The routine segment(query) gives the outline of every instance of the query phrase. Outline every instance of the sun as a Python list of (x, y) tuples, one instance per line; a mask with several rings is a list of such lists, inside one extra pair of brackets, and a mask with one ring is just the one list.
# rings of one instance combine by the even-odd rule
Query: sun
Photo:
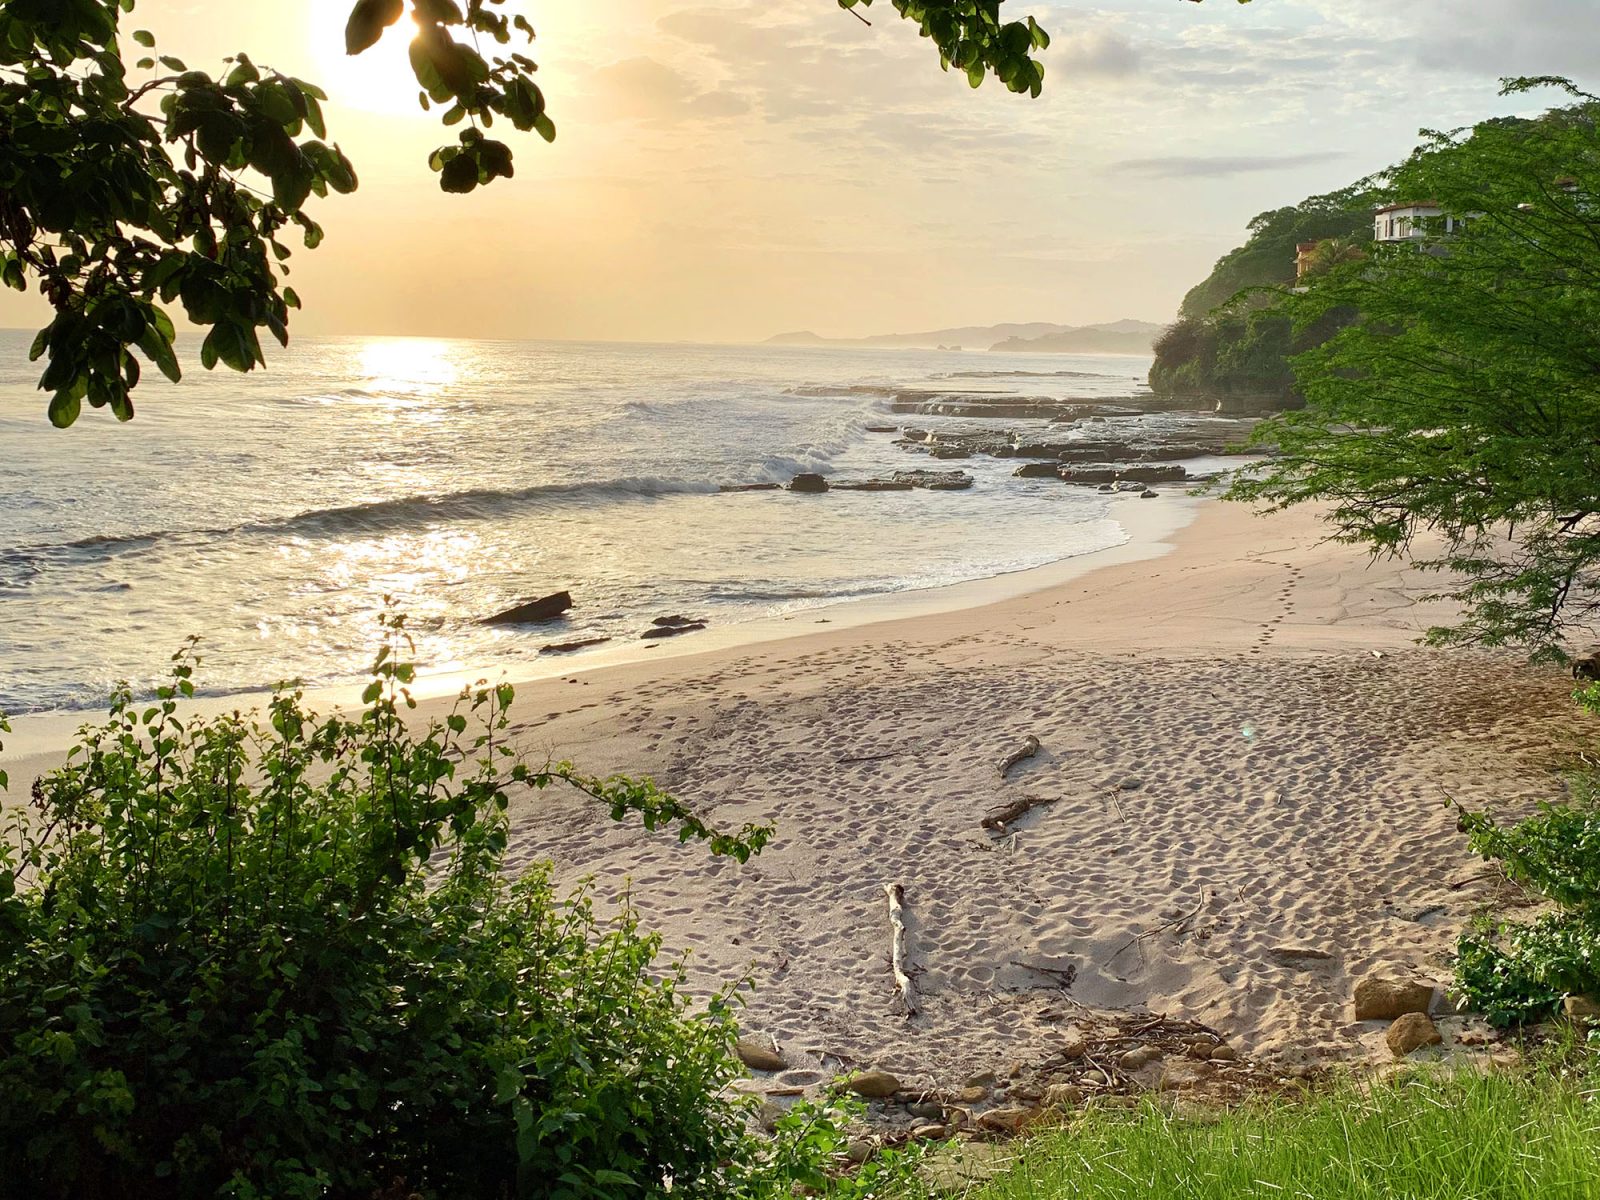
[(418, 100), (419, 87), (409, 65), (409, 46), (415, 24), (407, 18), (386, 30), (379, 42), (358, 56), (345, 54), (344, 29), (352, 0), (320, 0), (311, 8), (309, 33), (318, 73), (314, 81), (328, 93), (330, 101), (338, 105), (390, 116), (423, 115)]

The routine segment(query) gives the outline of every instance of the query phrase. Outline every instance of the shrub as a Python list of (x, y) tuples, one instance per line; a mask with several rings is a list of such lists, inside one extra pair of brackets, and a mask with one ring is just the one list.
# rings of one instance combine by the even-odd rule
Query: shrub
[[(1600, 777), (1590, 768), (1572, 774), (1572, 799), (1568, 804), (1544, 806), (1536, 816), (1506, 829), (1482, 813), (1462, 815), (1474, 851), (1501, 863), (1509, 879), (1553, 901), (1556, 909), (1530, 922), (1486, 922), (1464, 934), (1458, 943), (1457, 974), (1462, 993), (1496, 1025), (1509, 1026), (1544, 1019), (1567, 995), (1600, 995)], [(1600, 710), (1600, 688), (1592, 687), (1578, 693), (1578, 700), (1593, 711)]]
[(527, 767), (505, 743), (510, 686), (472, 688), (440, 723), (408, 725), (410, 666), (398, 661), (402, 621), (394, 619), (358, 716), (317, 717), (293, 689), (278, 693), (259, 717), (185, 718), (194, 660), (180, 653), (169, 685), (142, 711), (125, 688), (114, 696), (108, 723), (84, 730), (66, 765), (33, 785), (31, 813), (13, 812), (8, 846), (0, 846), (0, 1196), (38, 1198), (564, 1197), (755, 1196), (789, 1192), (776, 1175), (814, 1174), (834, 1115), (810, 1112), (786, 1146), (751, 1138), (744, 1104), (722, 1095), (732, 1077), (733, 995), (690, 1006), (680, 965), (664, 964), (631, 912), (602, 924), (586, 895), (558, 899), (546, 867), (506, 880), (508, 790), (566, 781), (610, 806), (744, 860), (769, 837), (765, 827), (721, 835), (648, 783), (584, 778), (567, 766)]

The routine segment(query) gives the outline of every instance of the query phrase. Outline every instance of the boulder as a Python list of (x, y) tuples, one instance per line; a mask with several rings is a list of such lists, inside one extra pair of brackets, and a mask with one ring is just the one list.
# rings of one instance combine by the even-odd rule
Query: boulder
[(906, 1106), (909, 1114), (914, 1117), (926, 1120), (942, 1120), (944, 1111), (942, 1105), (933, 1101), (915, 1101)]
[(991, 1089), (987, 1086), (971, 1085), (958, 1090), (955, 1094), (956, 1100), (962, 1104), (977, 1104), (988, 1098)]
[(1167, 1092), (1189, 1090), (1199, 1087), (1212, 1078), (1216, 1070), (1209, 1061), (1197, 1061), (1185, 1059), (1180, 1059), (1166, 1063), (1157, 1086), (1159, 1091)]
[(772, 1072), (784, 1070), (788, 1064), (782, 1055), (772, 1046), (751, 1038), (740, 1038), (735, 1043), (735, 1052), (743, 1064), (753, 1070)]
[(1020, 1107), (1010, 1107), (990, 1110), (978, 1117), (978, 1127), (993, 1132), (1007, 1134), (1019, 1134), (1034, 1123), (1040, 1117), (1039, 1110)]
[(804, 494), (820, 494), (829, 491), (828, 481), (822, 475), (814, 473), (802, 473), (796, 475), (789, 484), (789, 491)]
[(1084, 1100), (1084, 1091), (1075, 1085), (1065, 1084), (1054, 1084), (1045, 1090), (1043, 1101), (1046, 1109), (1069, 1109), (1078, 1107)]
[(567, 642), (547, 644), (540, 649), (539, 654), (555, 654), (572, 652), (607, 642), (613, 639), (609, 636), (597, 636)]
[(1600, 1023), (1600, 1001), (1593, 997), (1581, 995), (1570, 995), (1564, 998), (1562, 1005), (1563, 1013), (1567, 1018), (1575, 1023), (1593, 1024)]
[(1356, 1020), (1391, 1020), (1412, 1013), (1426, 1014), (1430, 1009), (1434, 990), (1432, 984), (1375, 977), (1365, 977), (1358, 982), (1354, 990), (1354, 1014)]
[(937, 444), (929, 447), (929, 456), (936, 459), (963, 459), (972, 457), (973, 452), (969, 447), (958, 445), (947, 445)]
[(868, 1070), (854, 1075), (846, 1080), (845, 1085), (849, 1090), (865, 1098), (883, 1099), (893, 1096), (900, 1088), (900, 1083), (896, 1077), (886, 1072), (875, 1070)]
[(883, 434), (896, 433), (900, 432), (899, 427), (895, 425), (881, 424), (869, 424), (864, 427), (866, 433)]
[(485, 619), (482, 623), (491, 625), (528, 623), (555, 619), (574, 606), (570, 591), (561, 591), (534, 600), (530, 600)]
[(1419, 1049), (1441, 1044), (1444, 1040), (1433, 1020), (1424, 1012), (1411, 1011), (1393, 1021), (1385, 1036), (1386, 1043), (1396, 1059), (1403, 1058)]

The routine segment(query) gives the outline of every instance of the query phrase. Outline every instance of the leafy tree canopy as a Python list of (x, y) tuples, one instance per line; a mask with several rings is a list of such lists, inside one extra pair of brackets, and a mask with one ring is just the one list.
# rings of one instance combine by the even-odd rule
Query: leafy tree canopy
[(1245, 289), (1293, 283), (1295, 278), (1296, 248), (1301, 243), (1335, 238), (1368, 241), (1371, 233), (1371, 198), (1365, 181), (1335, 192), (1309, 197), (1301, 203), (1258, 214), (1248, 225), (1250, 236), (1245, 243), (1220, 258), (1209, 276), (1187, 292), (1180, 308), (1180, 319), (1202, 319)]
[[(336, 145), (327, 144), (318, 88), (234, 55), (216, 76), (156, 50), (149, 34), (134, 30), (130, 39), (148, 52), (131, 66), (149, 75), (131, 82), (120, 25), (136, 0), (7, 0), (0, 8), (0, 282), (21, 291), (33, 280), (56, 313), (32, 346), (32, 358), (47, 360), (40, 387), (51, 394), (49, 416), (59, 427), (73, 423), (85, 402), (130, 420), (143, 360), (175, 381), (181, 376), (169, 306), (180, 302), (189, 321), (205, 330), (200, 361), (244, 371), (264, 364), (262, 330), (285, 345), (296, 294), (287, 284), (290, 232), (314, 249), (323, 233), (307, 209), (309, 199), (355, 190), (356, 171)], [(422, 105), (460, 132), (428, 158), (445, 192), (464, 193), (516, 172), (512, 146), (489, 135), (497, 120), (552, 141), (557, 133), (528, 52), (536, 33), (526, 15), (506, 12), (506, 0), (355, 0), (346, 26), (346, 49), (357, 55), (380, 41), (409, 13), (414, 25), (409, 57)], [(1040, 95), (1048, 36), (1032, 17), (1002, 19), (1002, 0), (891, 0), (894, 9), (934, 43), (944, 68), (962, 71), (975, 88), (991, 75), (1013, 92)], [(837, 0), (861, 19), (874, 0)]]
[(1306, 293), (1284, 297), (1284, 309), (1301, 329), (1341, 307), (1358, 311), (1361, 319), (1292, 363), (1308, 409), (1276, 418), (1259, 431), (1282, 455), (1233, 487), (1232, 496), (1280, 507), (1311, 500), (1325, 501), (1338, 538), (1384, 553), (1410, 553), (1424, 531), (1441, 539), (1419, 565), (1454, 572), (1449, 593), (1465, 605), (1458, 626), (1432, 631), (1434, 640), (1526, 645), (1538, 656), (1559, 657), (1563, 640), (1600, 610), (1600, 101), (1561, 79), (1508, 81), (1508, 93), (1555, 83), (1581, 102), (1533, 121), (1497, 120), (1453, 132), (1436, 132), (1387, 179), (1387, 198), (1436, 201), (1447, 216), (1469, 218), (1465, 231), (1447, 236), (1440, 217), (1420, 244), (1380, 245), (1371, 260), (1338, 265)]

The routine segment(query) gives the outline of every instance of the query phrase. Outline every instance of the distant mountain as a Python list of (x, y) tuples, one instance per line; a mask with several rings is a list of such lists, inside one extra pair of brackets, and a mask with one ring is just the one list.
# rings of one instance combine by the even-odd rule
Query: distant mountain
[(1035, 338), (1070, 330), (1072, 326), (1042, 322), (1033, 322), (947, 328), (917, 333), (887, 334), (856, 338), (826, 338), (809, 331), (780, 334), (768, 339), (766, 345), (900, 348), (986, 347), (998, 340), (1010, 338)]
[(1068, 329), (1031, 338), (1013, 336), (990, 347), (994, 351), (1034, 353), (1125, 354), (1149, 354), (1156, 337), (1163, 331), (1163, 326), (1146, 322), (1125, 319), (1114, 322)]
[(887, 334), (856, 338), (827, 338), (810, 331), (783, 333), (767, 339), (763, 344), (785, 346), (884, 348), (986, 348), (1042, 352), (1117, 353), (1148, 353), (1151, 341), (1163, 326), (1132, 320), (1080, 327), (1046, 322), (1006, 323), (987, 326), (954, 327), (917, 333)]

